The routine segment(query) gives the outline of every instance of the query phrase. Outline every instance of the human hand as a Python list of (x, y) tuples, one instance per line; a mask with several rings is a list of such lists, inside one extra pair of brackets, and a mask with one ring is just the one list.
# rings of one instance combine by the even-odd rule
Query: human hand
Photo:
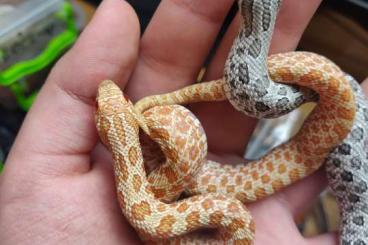
[[(93, 19), (76, 44), (55, 66), (25, 121), (9, 156), (3, 173), (0, 178), (0, 241), (4, 244), (140, 244), (139, 239), (122, 215), (116, 199), (110, 154), (98, 141), (94, 118), (97, 85), (104, 79), (112, 79), (121, 85), (132, 99), (136, 100), (144, 96), (178, 89), (194, 81), (214, 41), (223, 20), (233, 1), (219, 0), (214, 5), (212, 0), (193, 1), (181, 0), (163, 1), (142, 38), (140, 40), (138, 21), (134, 12), (123, 0), (105, 0)], [(326, 182), (323, 171), (319, 172), (275, 195), (249, 206), (257, 225), (256, 244), (337, 244), (336, 235), (323, 235), (317, 238), (305, 239), (297, 231), (293, 217), (306, 209), (325, 186)], [(203, 123), (209, 140), (209, 148), (213, 157), (223, 162), (241, 161), (243, 152), (256, 121), (238, 113), (227, 103), (219, 103), (214, 106), (204, 103), (191, 107)], [(285, 0), (278, 20), (271, 51), (278, 52), (294, 49), (308, 21), (319, 4), (320, 0), (301, 1)], [(205, 81), (221, 77), (224, 62), (237, 28), (236, 20), (222, 42), (205, 75)], [(220, 124), (222, 130), (216, 130)]]

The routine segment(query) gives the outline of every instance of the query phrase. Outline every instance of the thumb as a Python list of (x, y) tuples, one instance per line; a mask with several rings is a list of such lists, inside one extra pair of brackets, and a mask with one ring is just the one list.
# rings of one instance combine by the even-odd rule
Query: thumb
[(90, 153), (96, 144), (97, 136), (94, 121), (94, 100), (98, 85), (102, 79), (112, 79), (118, 82), (124, 87), (132, 71), (137, 57), (139, 38), (139, 23), (133, 10), (125, 1), (117, 0), (105, 0), (97, 11), (94, 18), (82, 34), (73, 48), (57, 63), (39, 94), (37, 99), (27, 116), (9, 156), (5, 169), (4, 174), (12, 172), (18, 174), (40, 173), (51, 175), (66, 175), (87, 172), (90, 168)]

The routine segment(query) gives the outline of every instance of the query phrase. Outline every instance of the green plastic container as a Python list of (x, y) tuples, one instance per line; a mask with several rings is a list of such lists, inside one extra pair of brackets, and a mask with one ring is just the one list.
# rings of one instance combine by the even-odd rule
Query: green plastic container
[[(7, 2), (1, 2), (0, 7), (0, 86), (7, 88), (9, 93), (13, 94), (18, 105), (25, 110), (28, 110), (36, 96), (37, 90), (40, 85), (36, 86), (32, 83), (32, 79), (39, 81), (40, 79), (34, 79), (40, 72), (54, 63), (61, 54), (74, 43), (77, 37), (77, 30), (73, 16), (73, 7), (69, 1), (59, 0), (30, 0), (16, 1), (10, 0)], [(1, 101), (2, 99), (0, 93), (0, 103), (6, 100)]]

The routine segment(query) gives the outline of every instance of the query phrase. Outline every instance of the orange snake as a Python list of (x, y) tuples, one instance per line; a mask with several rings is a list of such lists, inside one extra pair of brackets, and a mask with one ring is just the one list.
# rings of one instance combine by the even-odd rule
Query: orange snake
[[(324, 162), (331, 150), (341, 142), (351, 130), (356, 110), (353, 92), (343, 72), (329, 60), (316, 54), (300, 52), (273, 55), (268, 58), (268, 73), (274, 81), (306, 87), (316, 91), (320, 97), (319, 103), (307, 120), (298, 134), (288, 142), (275, 149), (261, 159), (245, 165), (231, 166), (223, 166), (218, 163), (205, 160), (207, 146), (203, 131), (197, 119), (183, 107), (170, 105), (201, 101), (226, 100), (223, 80), (197, 84), (169, 94), (145, 98), (134, 106), (125, 99), (120, 89), (111, 81), (103, 81), (99, 87), (97, 99), (98, 107), (96, 118), (98, 131), (102, 141), (112, 153), (118, 199), (124, 215), (145, 242), (161, 243), (170, 242), (210, 244), (219, 243), (252, 244), (254, 237), (254, 224), (250, 215), (243, 203), (257, 200), (271, 194), (317, 170)], [(139, 126), (160, 145), (167, 161), (147, 175), (139, 139)], [(215, 236), (200, 236), (196, 231), (204, 228), (212, 228), (218, 231)], [(189, 198), (176, 201), (184, 189)], [(180, 153), (183, 148), (192, 150), (192, 154)], [(185, 138), (179, 134), (189, 132), (191, 137)], [(181, 120), (186, 123), (171, 123), (170, 120)]]

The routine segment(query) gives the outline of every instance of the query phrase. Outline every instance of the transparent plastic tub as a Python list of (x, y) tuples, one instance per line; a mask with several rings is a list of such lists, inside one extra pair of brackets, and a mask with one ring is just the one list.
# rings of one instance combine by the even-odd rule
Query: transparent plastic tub
[(9, 107), (14, 106), (11, 99), (12, 95), (15, 99), (15, 104), (27, 111), (37, 93), (35, 92), (40, 85), (40, 73), (54, 62), (75, 40), (77, 36), (77, 32), (73, 17), (72, 5), (68, 1), (62, 0), (0, 0), (0, 87), (0, 104)]

